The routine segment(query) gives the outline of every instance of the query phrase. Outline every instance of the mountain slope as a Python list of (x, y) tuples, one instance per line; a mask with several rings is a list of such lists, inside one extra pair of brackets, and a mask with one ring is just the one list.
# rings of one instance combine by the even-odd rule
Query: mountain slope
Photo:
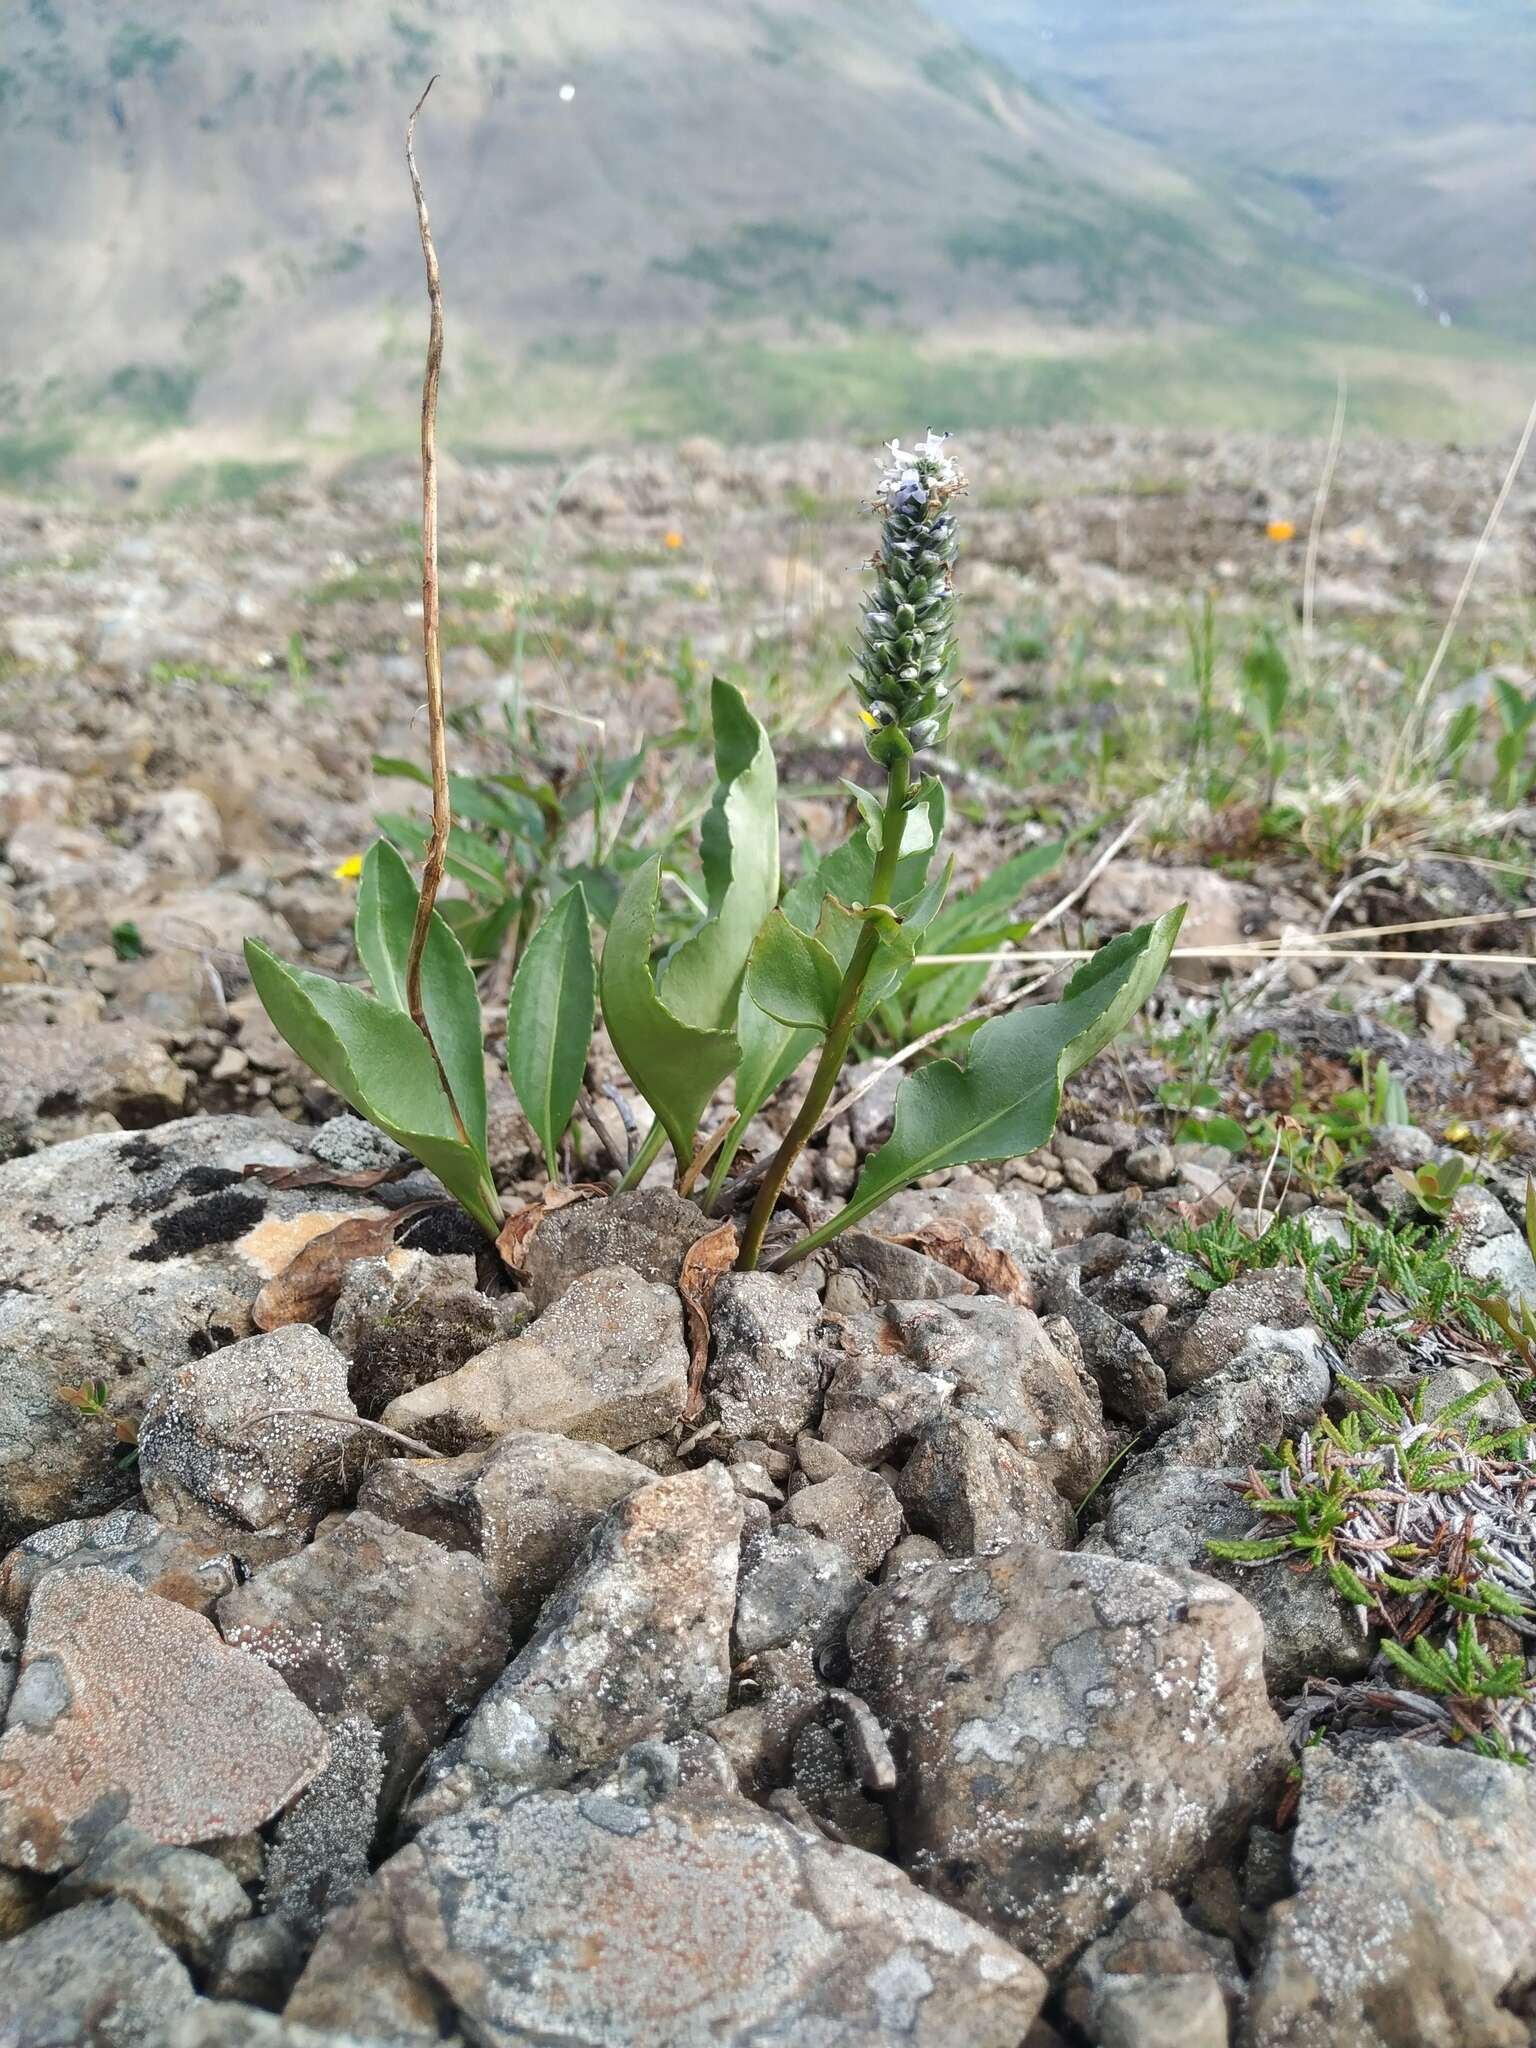
[(401, 149), (405, 113), (430, 74), (440, 73), (417, 140), (445, 279), (449, 341), (443, 427), (450, 442), (528, 446), (697, 426), (756, 434), (888, 422), (898, 410), (962, 420), (1042, 419), (1114, 409), (1198, 418), (1205, 391), (1256, 384), (1275, 424), (1310, 420), (1333, 375), (1297, 350), (1279, 380), (1199, 357), (1206, 336), (1257, 327), (1271, 353), (1290, 332), (1367, 329), (1378, 348), (1384, 424), (1406, 419), (1432, 386), (1404, 380), (1392, 320), (1354, 286), (1294, 257), (1266, 220), (1078, 110), (1046, 102), (909, 0), (581, 0), (400, 0), (268, 0), (235, 9), (159, 0), (15, 0), (0, 94), (0, 170), (11, 198), (11, 249), (0, 292), (13, 372), (0, 472), (23, 477), (65, 453), (137, 449), (168, 461), (354, 451), (410, 439), (424, 319), (420, 261)]
[(1223, 0), (952, 0), (933, 0), (934, 11), (1032, 81), (1111, 124), (1226, 180), (1342, 257), (1406, 283), (1420, 283), (1432, 305), (1462, 318), (1504, 316), (1536, 282), (1536, 14), (1524, 0), (1252, 0), (1238, 9)]

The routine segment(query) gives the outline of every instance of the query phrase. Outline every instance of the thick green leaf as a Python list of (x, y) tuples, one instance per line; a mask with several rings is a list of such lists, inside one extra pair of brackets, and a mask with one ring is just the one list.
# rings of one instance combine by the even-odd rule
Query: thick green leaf
[(492, 1236), (500, 1226), (500, 1207), (483, 1160), (463, 1138), (427, 1042), (408, 1015), (357, 988), (281, 962), (255, 941), (246, 941), (245, 953), (254, 986), (273, 1024), (296, 1053), (354, 1109), (428, 1166)]
[[(423, 1013), (468, 1138), (484, 1160), (487, 1143), (487, 1111), (483, 1033), (477, 986), (462, 945), (439, 913), (434, 912), (422, 961), (421, 992)], [(359, 891), (356, 939), (359, 955), (381, 1000), (397, 1010), (406, 1008), (406, 973), (418, 895), (417, 885), (397, 848), (381, 840), (368, 849)]]
[(557, 1149), (581, 1087), (595, 1017), (596, 977), (588, 912), (580, 884), (571, 887), (552, 907), (522, 956), (510, 993), (507, 1020), (507, 1061), (510, 1079), (527, 1119), (541, 1142), (550, 1180), (557, 1178)]
[(724, 1030), (735, 1021), (742, 980), (755, 936), (778, 899), (779, 851), (776, 768), (767, 735), (734, 686), (716, 679), (712, 691), (718, 785), (701, 828), (701, 854), (709, 915), (704, 923), (672, 952), (658, 979), (661, 992), (672, 1014), (699, 1029)]
[(660, 855), (648, 859), (627, 884), (610, 922), (601, 965), (601, 999), (605, 1024), (624, 1068), (665, 1129), (681, 1167), (691, 1158), (698, 1123), (708, 1099), (737, 1066), (741, 1050), (734, 1033), (686, 1023), (662, 1000), (650, 966), (660, 882)]
[(1183, 916), (1183, 906), (1103, 947), (1074, 975), (1059, 1003), (1012, 1010), (986, 1024), (974, 1037), (965, 1069), (942, 1059), (907, 1077), (897, 1094), (893, 1135), (867, 1162), (848, 1205), (795, 1249), (814, 1248), (861, 1219), (893, 1193), (927, 1173), (954, 1166), (1025, 1156), (1045, 1144), (1053, 1131), (1065, 1080), (1105, 1047), (1143, 1003), (1161, 975)]
[(819, 938), (801, 933), (780, 910), (775, 908), (764, 923), (751, 950), (745, 987), (753, 1002), (775, 1021), (790, 1027), (813, 1029), (823, 1036), (831, 1027), (844, 968)]

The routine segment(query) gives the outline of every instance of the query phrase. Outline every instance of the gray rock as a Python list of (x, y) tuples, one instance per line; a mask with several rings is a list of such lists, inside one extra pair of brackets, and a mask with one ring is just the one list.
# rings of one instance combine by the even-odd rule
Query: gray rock
[(736, 1657), (747, 1660), (766, 1650), (800, 1642), (822, 1655), (842, 1648), (849, 1618), (870, 1590), (866, 1580), (855, 1571), (840, 1546), (791, 1523), (749, 1532), (742, 1545), (733, 1638)]
[(0, 1945), (0, 2042), (7, 2048), (161, 2048), (168, 2027), (194, 2004), (194, 1991), (186, 1969), (132, 1904), (116, 1900), (74, 1907)]
[(1226, 2048), (1230, 2038), (1228, 2010), (1214, 1978), (1201, 1975), (1178, 1975), (1170, 1977), (1134, 1979), (1107, 1994), (1100, 2002), (1095, 2037), (1099, 2048)]
[(535, 1309), (543, 1312), (583, 1276), (622, 1266), (651, 1282), (676, 1287), (684, 1257), (692, 1244), (715, 1227), (698, 1206), (665, 1188), (620, 1192), (606, 1199), (572, 1203), (550, 1213), (539, 1224), (526, 1250), (524, 1278)]
[(904, 1189), (880, 1206), (879, 1219), (882, 1232), (890, 1237), (911, 1233), (936, 1220), (960, 1223), (993, 1248), (1017, 1255), (1048, 1249), (1052, 1241), (1035, 1191), (1013, 1183), (1002, 1187), (985, 1175), (963, 1168), (952, 1173), (944, 1186)]
[(1033, 1312), (988, 1296), (969, 1300), (890, 1304), (887, 1324), (913, 1367), (953, 1386), (952, 1412), (973, 1417), (1006, 1438), (1069, 1500), (1079, 1500), (1099, 1476), (1111, 1453), (1097, 1390), (1051, 1340)]
[(738, 1572), (743, 1509), (723, 1467), (711, 1466), (652, 1481), (617, 1504), (595, 1527), (578, 1566), (544, 1608), (535, 1634), (471, 1713), (461, 1736), (437, 1755), (413, 1812), (419, 1820), (454, 1809), (488, 1781), (523, 1786), (563, 1785), (639, 1740), (682, 1735), (725, 1712), (729, 1679), (729, 1640)]
[(328, 1914), (351, 1900), (367, 1879), (385, 1772), (383, 1748), (375, 1725), (365, 1714), (346, 1714), (329, 1723), (330, 1757), (325, 1767), (275, 1825), (261, 1893), (263, 1913), (279, 1917), (312, 1942)]
[(261, 1570), (218, 1603), (217, 1620), (227, 1642), (270, 1663), (315, 1713), (325, 1719), (362, 1714), (378, 1729), (394, 1785), (410, 1777), (457, 1717), (469, 1709), (505, 1664), (509, 1646), (508, 1618), (480, 1561), (464, 1553), (454, 1553), (362, 1510), (333, 1519), (308, 1547)]
[(751, 1805), (708, 1778), (692, 1784), (497, 1797), (474, 1811), (436, 1822), (383, 1867), (355, 1907), (328, 1927), (286, 2010), (289, 2017), (322, 2026), (358, 2022), (362, 1972), (368, 1970), (365, 2012), (410, 2040), (437, 2040), (436, 2001), (480, 2048), (509, 2048), (538, 2039), (634, 2048), (861, 2048), (877, 2042), (920, 2041), (927, 2048), (1018, 2048), (1045, 1991), (1040, 1972), (993, 1936), (916, 1891), (888, 1862), (827, 1842)]
[(1513, 1233), (1493, 1238), (1469, 1251), (1463, 1262), (1470, 1278), (1487, 1283), (1495, 1290), (1507, 1296), (1516, 1307), (1527, 1305), (1536, 1309), (1536, 1262), (1522, 1235)]
[(602, 1446), (544, 1432), (515, 1429), (486, 1450), (442, 1460), (392, 1460), (372, 1467), (359, 1494), (359, 1506), (450, 1548), (468, 1549), (481, 1557), (495, 1591), (507, 1607), (514, 1641), (529, 1633), (543, 1603), (572, 1566), (589, 1532), (610, 1507), (654, 1477), (647, 1468)]
[(823, 1361), (816, 1341), (821, 1312), (815, 1295), (771, 1274), (751, 1272), (725, 1274), (716, 1284), (710, 1306), (711, 1353), (705, 1383), (711, 1405), (729, 1435), (785, 1445), (815, 1420), (822, 1403)]
[[(394, 2048), (394, 2044), (350, 2032), (313, 2029), (278, 2017), (275, 2013), (221, 1999), (199, 1999), (193, 2007), (173, 2022), (160, 2048)], [(444, 2041), (441, 2048), (455, 2048), (455, 2039)]]
[(872, 1575), (904, 1530), (902, 1510), (890, 1487), (878, 1474), (850, 1466), (848, 1470), (806, 1487), (792, 1495), (783, 1513), (784, 1522), (832, 1543), (844, 1553), (858, 1572)]
[(1334, 1374), (1342, 1365), (1332, 1347), (1311, 1327), (1289, 1330), (1253, 1329), (1241, 1351), (1228, 1364), (1169, 1405), (1169, 1426), (1157, 1440), (1150, 1458), (1161, 1464), (1181, 1463), (1211, 1467), (1234, 1464), (1246, 1467), (1264, 1451), (1315, 1422), (1332, 1388)]
[(330, 1340), (349, 1362), (348, 1385), (360, 1413), (375, 1418), (397, 1397), (451, 1373), (501, 1339), (513, 1335), (527, 1312), (515, 1297), (507, 1297), (509, 1313), (477, 1290), (474, 1261), (466, 1255), (440, 1256), (406, 1249), (385, 1258), (358, 1260), (349, 1265), (329, 1326)]
[(279, 1677), (256, 1659), (227, 1647), (209, 1621), (114, 1574), (79, 1572), (50, 1575), (33, 1593), (19, 1678), (0, 1741), (0, 1863), (44, 1873), (72, 1869), (115, 1824), (125, 1820), (165, 1845), (188, 1846), (236, 1836), (265, 1822), (292, 1801), (327, 1761), (325, 1731)]
[[(1113, 1928), (1083, 1951), (1065, 1984), (1061, 2002), (1064, 2015), (1096, 2043), (1109, 2038), (1136, 2041), (1128, 2026), (1133, 2015), (1147, 2026), (1147, 2039), (1167, 2048), (1180, 2048), (1180, 2041), (1167, 2035), (1167, 2021), (1182, 2010), (1190, 2023), (1189, 2042), (1203, 2048), (1224, 2048), (1228, 2035), (1228, 2011), (1237, 2012), (1244, 1985), (1231, 1941), (1197, 1931), (1185, 1920), (1171, 1894), (1155, 1890), (1133, 1906)], [(1214, 2019), (1208, 1997), (1176, 1998), (1166, 1987), (1204, 1986), (1215, 1993)], [(1118, 2008), (1111, 2021), (1109, 2007)]]
[(314, 1131), (309, 1140), (309, 1149), (315, 1159), (339, 1172), (365, 1172), (396, 1167), (403, 1164), (409, 1156), (405, 1150), (367, 1121), (349, 1113), (329, 1118)]
[(1065, 1319), (1077, 1337), (1085, 1365), (1098, 1388), (1105, 1413), (1139, 1430), (1160, 1417), (1168, 1402), (1168, 1384), (1166, 1375), (1141, 1336), (1084, 1292), (1077, 1274), (1069, 1267), (1058, 1264), (1044, 1293), (1044, 1307)]
[(280, 1915), (259, 1915), (236, 1926), (204, 1984), (212, 1999), (244, 2001), (270, 2009), (279, 2006), (288, 1995), (302, 1970), (310, 1944), (300, 1926)]
[(819, 1429), (822, 1441), (855, 1463), (871, 1467), (909, 1454), (918, 1436), (946, 1412), (956, 1393), (953, 1380), (918, 1370), (901, 1357), (879, 1348), (883, 1323), (871, 1316), (850, 1324), (842, 1341), (866, 1348), (836, 1364), (827, 1392)]
[(951, 1415), (932, 1425), (919, 1440), (894, 1488), (913, 1529), (936, 1537), (946, 1555), (955, 1557), (996, 1552), (1017, 1541), (1055, 1547), (1070, 1544), (1074, 1528), (1073, 1510), (1037, 1466), (973, 1416)]
[(849, 1624), (854, 1687), (878, 1712), (904, 1762), (893, 1814), (898, 1857), (919, 1881), (1005, 1934), (1044, 1967), (1058, 1969), (1149, 1890), (1179, 1886), (1233, 1843), (1283, 1775), (1286, 1751), (1262, 1684), (1260, 1623), (1249, 1605), (1216, 1581), (1101, 1557), (1016, 1546), (996, 1557), (905, 1574), (871, 1595)]
[(146, 1590), (208, 1615), (219, 1597), (237, 1584), (234, 1557), (214, 1539), (164, 1527), (151, 1516), (130, 1508), (119, 1508), (95, 1519), (71, 1521), (32, 1533), (0, 1565), (0, 1613), (21, 1626), (32, 1591), (43, 1577), (58, 1571), (107, 1570), (129, 1578)]
[(1462, 2048), (1523, 2048), (1528, 2029), (1506, 2006), (1525, 1997), (1536, 1974), (1536, 1791), (1529, 1772), (1467, 1753), (1404, 1742), (1378, 1742), (1344, 1756), (1321, 1748), (1305, 1752), (1302, 1795), (1291, 1855), (1297, 1895), (1271, 1906), (1242, 2038), (1246, 2048)]
[(162, 1122), (178, 1114), (186, 1099), (187, 1077), (156, 1038), (126, 1022), (61, 1021), (55, 1030), (40, 1032), (26, 1024), (0, 1023), (0, 1159), (11, 1159), (57, 1141), (125, 1123), (138, 1128)]
[(1197, 1386), (1228, 1366), (1241, 1353), (1255, 1328), (1296, 1329), (1310, 1323), (1312, 1315), (1303, 1271), (1298, 1267), (1279, 1267), (1249, 1272), (1213, 1294), (1184, 1337), (1168, 1373), (1168, 1385), (1176, 1394)]
[(680, 1418), (686, 1394), (689, 1362), (679, 1297), (672, 1288), (620, 1266), (573, 1276), (525, 1335), (490, 1347), (453, 1374), (391, 1402), (382, 1419), (391, 1427), (452, 1452), (467, 1450), (516, 1429), (547, 1430), (624, 1450), (671, 1429)]
[(20, 1653), (20, 1639), (9, 1621), (0, 1617), (0, 1721), (2, 1721), (12, 1696), (18, 1672)]
[(308, 1324), (293, 1324), (230, 1345), (157, 1381), (139, 1431), (139, 1476), (146, 1502), (162, 1523), (211, 1521), (262, 1534), (307, 1532), (325, 1512), (350, 1498), (360, 1467), (361, 1433), (319, 1415), (346, 1417), (356, 1414), (348, 1392), (346, 1363), (334, 1346)]
[[(5, 1279), (14, 1290), (0, 1302), (0, 1550), (40, 1527), (111, 1508), (134, 1490), (116, 1425), (136, 1420), (155, 1377), (251, 1332), (250, 1306), (262, 1285), (317, 1227), (314, 1192), (270, 1189), (239, 1177), (246, 1162), (300, 1167), (306, 1157), (268, 1123), (235, 1116), (183, 1120), (154, 1131), (84, 1138), (0, 1167), (0, 1211), (6, 1218)], [(92, 1417), (60, 1399), (61, 1390), (100, 1380), (107, 1392), (106, 1414)], [(334, 1222), (368, 1204), (362, 1196), (326, 1190), (324, 1214)]]
[(848, 1230), (834, 1241), (835, 1256), (843, 1269), (859, 1274), (867, 1284), (866, 1299), (878, 1303), (895, 1300), (932, 1299), (960, 1296), (979, 1291), (952, 1268), (912, 1247), (894, 1242), (891, 1238), (870, 1231)]
[(232, 1929), (251, 1914), (251, 1901), (234, 1875), (217, 1859), (189, 1848), (164, 1846), (138, 1828), (120, 1824), (100, 1839), (81, 1864), (59, 1882), (49, 1899), (50, 1908), (65, 1909), (97, 1900), (120, 1898), (138, 1910), (165, 1943), (196, 1971), (206, 1971)]
[(1258, 1610), (1264, 1625), (1264, 1669), (1270, 1693), (1283, 1696), (1298, 1691), (1308, 1676), (1353, 1678), (1367, 1670), (1375, 1651), (1375, 1636), (1361, 1631), (1353, 1611), (1342, 1602), (1323, 1571), (1297, 1571), (1283, 1561), (1248, 1566), (1212, 1556), (1206, 1540), (1246, 1537), (1257, 1518), (1237, 1492), (1248, 1476), (1244, 1467), (1209, 1469), (1151, 1463), (1127, 1472), (1113, 1489), (1101, 1534), (1114, 1554), (1167, 1569), (1188, 1568), (1229, 1583)]

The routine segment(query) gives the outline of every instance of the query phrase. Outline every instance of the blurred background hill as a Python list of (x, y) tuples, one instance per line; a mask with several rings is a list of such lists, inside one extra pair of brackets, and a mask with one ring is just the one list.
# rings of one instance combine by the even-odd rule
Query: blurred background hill
[(341, 460), (410, 444), (424, 322), (419, 255), (401, 153), (404, 116), (428, 75), (440, 73), (418, 146), (445, 277), (450, 335), (443, 438), (462, 453), (523, 453), (699, 432), (742, 440), (881, 430), (897, 417), (965, 428), (1087, 421), (1318, 431), (1345, 370), (1355, 428), (1487, 440), (1520, 418), (1531, 359), (1520, 326), (1536, 301), (1530, 95), (1536, 31), (1524, 0), (1254, 0), (1239, 11), (1205, 0), (803, 0), (524, 0), (328, 0), (211, 7), (188, 0), (11, 0), (0, 77), (0, 166), (10, 201), (0, 312), (7, 341), (0, 479), (25, 485), (102, 463), (173, 476), (207, 464), (238, 480), (299, 459)]

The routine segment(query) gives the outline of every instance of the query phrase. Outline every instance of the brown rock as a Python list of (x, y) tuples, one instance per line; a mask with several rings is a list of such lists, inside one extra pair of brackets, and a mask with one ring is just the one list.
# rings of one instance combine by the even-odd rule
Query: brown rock
[(294, 1799), (327, 1760), (326, 1736), (313, 1715), (261, 1661), (226, 1646), (210, 1623), (182, 1607), (144, 1592), (127, 1579), (105, 1572), (67, 1572), (45, 1577), (33, 1595), (20, 1677), (0, 1745), (0, 1862), (47, 1873), (71, 1868), (118, 1822), (127, 1821), (160, 1843), (181, 1846), (225, 1839), (259, 1826)]

